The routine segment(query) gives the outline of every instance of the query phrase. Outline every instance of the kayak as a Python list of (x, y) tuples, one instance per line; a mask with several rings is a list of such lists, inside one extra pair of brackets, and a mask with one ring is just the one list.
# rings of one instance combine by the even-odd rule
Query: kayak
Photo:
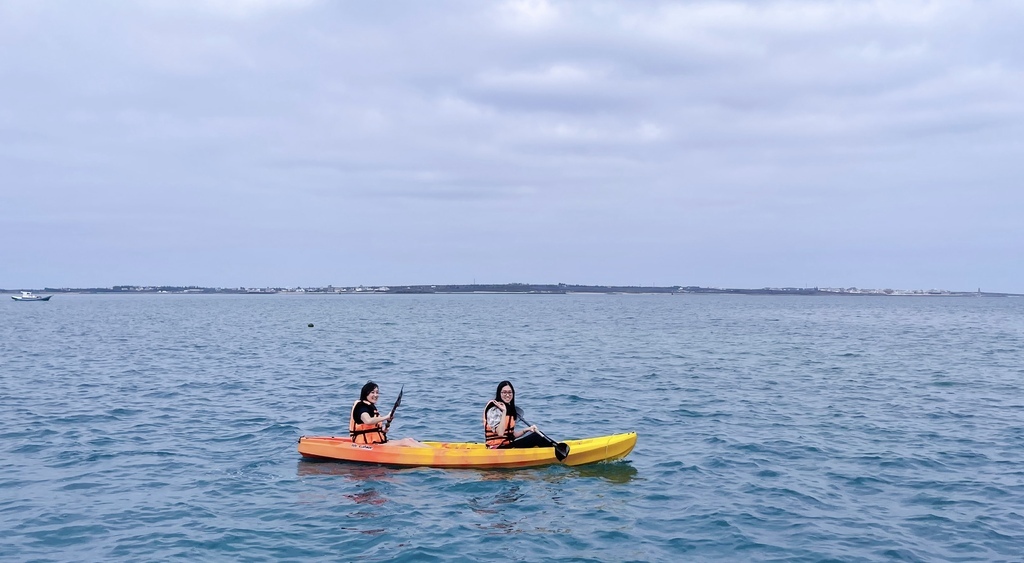
[[(298, 451), (304, 458), (320, 460), (335, 460), (409, 467), (422, 466), (445, 468), (517, 468), (541, 466), (558, 463), (553, 447), (498, 449), (491, 449), (480, 443), (422, 442), (429, 447), (422, 448), (382, 444), (354, 444), (349, 437), (314, 437), (304, 436), (299, 438)], [(635, 432), (591, 438), (565, 441), (570, 450), (568, 456), (561, 462), (567, 465), (574, 466), (623, 458), (631, 452), (635, 445), (637, 437)]]
[[(491, 449), (480, 443), (422, 442), (428, 447), (422, 448), (382, 444), (354, 444), (349, 437), (320, 437), (304, 436), (299, 438), (298, 451), (304, 458), (318, 460), (332, 460), (411, 467), (422, 466), (444, 468), (516, 468), (533, 467), (559, 463), (555, 455), (554, 447)], [(564, 441), (570, 448), (569, 455), (560, 463), (573, 466), (623, 458), (631, 452), (637, 440), (637, 433), (632, 432), (599, 437)]]

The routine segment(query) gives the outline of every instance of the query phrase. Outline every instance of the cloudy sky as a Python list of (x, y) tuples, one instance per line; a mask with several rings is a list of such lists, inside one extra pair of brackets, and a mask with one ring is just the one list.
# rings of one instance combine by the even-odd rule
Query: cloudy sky
[(0, 0), (0, 289), (158, 284), (235, 287), (509, 282), (747, 287), (795, 286), (1024, 291), (1024, 3), (1019, 0), (736, 1), (484, 1), (184, 0), (95, 1)]

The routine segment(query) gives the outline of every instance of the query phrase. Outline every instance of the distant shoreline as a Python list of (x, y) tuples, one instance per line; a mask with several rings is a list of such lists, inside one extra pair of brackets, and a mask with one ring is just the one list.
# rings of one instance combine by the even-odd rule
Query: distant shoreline
[[(189, 286), (115, 286), (107, 288), (55, 288), (27, 289), (35, 293), (68, 294), (238, 294), (259, 295), (282, 294), (348, 295), (371, 294), (524, 294), (531, 295), (584, 294), (638, 294), (705, 295), (711, 294), (756, 295), (845, 296), (877, 296), (976, 297), (1024, 297), (1024, 294), (974, 291), (970, 292), (939, 290), (913, 290), (838, 288), (766, 288), (754, 289), (732, 288), (717, 288), (694, 286), (621, 286), (554, 284), (530, 284), (514, 283), (506, 284), (415, 285), (286, 288), (282, 287), (248, 288), (220, 288)], [(0, 289), (0, 293), (17, 293), (24, 290)]]

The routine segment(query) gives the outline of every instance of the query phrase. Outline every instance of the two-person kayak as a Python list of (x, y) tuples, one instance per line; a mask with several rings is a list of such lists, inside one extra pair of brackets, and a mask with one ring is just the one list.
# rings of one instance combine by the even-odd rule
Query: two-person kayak
[[(356, 444), (348, 437), (322, 437), (304, 436), (299, 439), (298, 451), (304, 458), (318, 460), (331, 460), (411, 467), (421, 466), (445, 468), (517, 468), (541, 466), (558, 463), (554, 447), (492, 449), (481, 443), (421, 442), (430, 447), (418, 448), (386, 444)], [(560, 462), (566, 465), (575, 466), (624, 458), (630, 453), (636, 444), (637, 433), (631, 432), (599, 437), (564, 441), (569, 447), (569, 454)]]

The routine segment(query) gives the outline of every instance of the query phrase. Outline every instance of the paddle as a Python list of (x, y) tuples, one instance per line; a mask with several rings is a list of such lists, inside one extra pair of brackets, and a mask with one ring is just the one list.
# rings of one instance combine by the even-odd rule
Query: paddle
[(404, 391), (404, 385), (403, 385), (397, 398), (390, 412), (388, 419), (384, 427), (389, 428), (394, 415), (397, 409), (400, 405)]
[[(560, 442), (556, 442), (537, 428), (536, 433), (549, 442), (554, 447), (556, 459), (560, 462), (564, 460), (569, 455), (570, 451), (568, 444)], [(533, 426), (531, 423), (524, 418), (522, 409), (517, 406), (516, 409), (516, 414), (519, 420), (522, 420), (525, 424)]]

